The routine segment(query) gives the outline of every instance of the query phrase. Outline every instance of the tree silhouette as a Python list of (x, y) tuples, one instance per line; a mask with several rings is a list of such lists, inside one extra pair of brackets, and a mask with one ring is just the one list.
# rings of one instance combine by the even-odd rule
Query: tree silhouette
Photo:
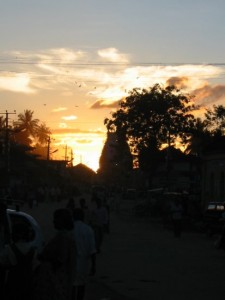
[(190, 131), (190, 137), (187, 148), (184, 152), (200, 156), (205, 148), (214, 141), (214, 142), (219, 138), (224, 135), (225, 131), (225, 107), (221, 105), (215, 106), (214, 104), (213, 109), (207, 109), (203, 119), (197, 118), (194, 120), (193, 125)]
[(51, 133), (51, 131), (49, 127), (48, 128), (44, 122), (42, 123), (36, 127), (35, 134), (36, 137), (38, 141), (41, 145), (45, 145), (49, 136)]
[(193, 125), (194, 117), (191, 113), (196, 108), (193, 104), (191, 96), (183, 94), (173, 86), (169, 86), (165, 88), (161, 87), (158, 83), (151, 88), (147, 89), (133, 89), (127, 97), (120, 102), (120, 107), (116, 112), (112, 113), (112, 118), (108, 118), (103, 121), (109, 131), (115, 132), (124, 131), (133, 153), (139, 154), (143, 149), (147, 148), (159, 149), (166, 143), (172, 145), (176, 140), (179, 137), (183, 143), (186, 143), (187, 134), (192, 126)]
[(34, 136), (35, 136), (37, 128), (38, 128), (39, 119), (33, 119), (33, 117), (34, 111), (29, 110), (25, 110), (23, 114), (21, 112), (18, 116), (18, 120), (19, 126), (23, 129), (28, 132), (29, 135)]
[(4, 117), (2, 116), (0, 116), (0, 154), (3, 154), (4, 150), (5, 140), (6, 133), (5, 132), (6, 125), (6, 121)]
[(205, 123), (208, 130), (215, 136), (221, 136), (225, 134), (225, 107), (222, 105), (217, 105), (219, 106), (213, 105), (213, 109), (207, 109), (205, 116)]
[(185, 151), (186, 154), (192, 154), (196, 156), (200, 156), (201, 155), (204, 148), (208, 145), (212, 138), (212, 136), (210, 132), (207, 128), (206, 119), (202, 120), (201, 118), (196, 118), (193, 123), (193, 125), (191, 129), (190, 127), (189, 138), (187, 141), (187, 143)]
[(6, 123), (5, 117), (1, 116), (0, 117), (0, 130), (5, 129)]
[(34, 119), (33, 116), (34, 112), (30, 110), (24, 110), (24, 113), (20, 113), (18, 116), (18, 121), (17, 121), (15, 129), (16, 133), (14, 136), (15, 141), (18, 143), (25, 144), (23, 145), (31, 146), (34, 138), (36, 137), (36, 133), (38, 129), (38, 127), (39, 119)]

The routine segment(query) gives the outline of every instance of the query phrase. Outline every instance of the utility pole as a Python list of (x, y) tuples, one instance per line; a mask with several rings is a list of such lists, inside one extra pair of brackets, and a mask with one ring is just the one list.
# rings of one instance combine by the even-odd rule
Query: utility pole
[(70, 160), (71, 158), (70, 162), (71, 160), (71, 168), (73, 166), (73, 162), (74, 158), (73, 154), (73, 150), (71, 148), (71, 155)]
[(47, 161), (49, 161), (50, 155), (50, 146), (51, 140), (50, 135), (47, 140)]
[(51, 146), (51, 140), (50, 135), (47, 139), (47, 157), (46, 158), (48, 162), (50, 159), (50, 155), (58, 151), (58, 149), (55, 150), (51, 152), (50, 150), (51, 150), (50, 144)]
[(6, 173), (8, 174), (10, 170), (10, 166), (9, 151), (9, 115), (12, 114), (16, 114), (16, 113), (15, 109), (14, 112), (8, 112), (7, 110), (3, 113), (0, 112), (0, 114), (5, 114), (5, 125), (6, 123), (5, 128), (5, 149), (6, 165)]
[(65, 147), (65, 160), (66, 162), (68, 158), (67, 155), (67, 144)]

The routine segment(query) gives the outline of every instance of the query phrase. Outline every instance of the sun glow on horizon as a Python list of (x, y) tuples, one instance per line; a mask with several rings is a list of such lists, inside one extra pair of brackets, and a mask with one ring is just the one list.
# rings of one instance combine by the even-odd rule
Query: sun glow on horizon
[(86, 51), (64, 48), (56, 48), (33, 51), (20, 51), (8, 52), (6, 57), (0, 51), (0, 56), (6, 70), (0, 71), (0, 91), (3, 95), (1, 105), (9, 110), (14, 109), (19, 113), (27, 108), (35, 112), (35, 119), (44, 120), (53, 133), (51, 147), (59, 150), (53, 155), (54, 159), (65, 159), (65, 156), (72, 156), (74, 165), (82, 163), (96, 171), (99, 166), (99, 160), (106, 138), (106, 130), (96, 129), (102, 127), (104, 118), (110, 117), (110, 113), (117, 110), (120, 101), (128, 96), (133, 89), (148, 89), (156, 83), (165, 86), (174, 85), (183, 92), (194, 96), (193, 102), (201, 106), (201, 110), (196, 110), (193, 115), (200, 116), (204, 113), (204, 109), (214, 104), (225, 103), (225, 85), (223, 81), (225, 66), (214, 64), (190, 64), (186, 63), (180, 64), (156, 64), (148, 62), (138, 63), (132, 62), (132, 57), (125, 53), (121, 53), (117, 48), (110, 48), (98, 49), (94, 53)]
[(73, 133), (53, 134), (52, 139), (53, 140), (52, 147), (59, 148), (59, 152), (55, 155), (55, 159), (66, 159), (70, 160), (72, 157), (74, 166), (80, 163), (84, 164), (96, 172), (99, 167), (99, 160), (106, 137), (104, 133), (97, 132), (95, 133), (80, 132), (82, 133)]

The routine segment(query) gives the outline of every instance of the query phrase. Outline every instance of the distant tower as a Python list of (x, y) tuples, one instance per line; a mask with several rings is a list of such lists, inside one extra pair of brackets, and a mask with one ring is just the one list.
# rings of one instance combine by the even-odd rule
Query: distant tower
[(99, 164), (100, 168), (99, 169), (99, 173), (103, 175), (110, 180), (113, 180), (115, 176), (118, 181), (118, 177), (123, 176), (131, 171), (133, 167), (133, 158), (130, 152), (130, 149), (126, 141), (125, 136), (119, 135), (115, 132), (107, 132), (107, 138), (100, 157)]
[(112, 132), (108, 132), (107, 134), (107, 138), (104, 146), (102, 152), (100, 159), (100, 168), (104, 168), (111, 167), (115, 164), (116, 164), (117, 150), (117, 146), (118, 140), (117, 142), (117, 137), (116, 133)]

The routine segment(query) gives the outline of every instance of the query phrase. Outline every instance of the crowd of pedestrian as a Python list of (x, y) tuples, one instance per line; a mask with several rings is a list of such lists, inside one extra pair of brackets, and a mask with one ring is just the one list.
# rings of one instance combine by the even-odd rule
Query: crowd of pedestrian
[(24, 184), (15, 184), (10, 187), (6, 188), (0, 188), (0, 198), (3, 199), (8, 199), (8, 200), (12, 199), (16, 200), (22, 204), (27, 204), (31, 208), (38, 205), (39, 203), (46, 202), (58, 202), (80, 195), (80, 192), (77, 186), (68, 184), (51, 185), (43, 184), (38, 185), (32, 184)]
[[(37, 253), (36, 249), (27, 242), (27, 227), (20, 224), (12, 228), (12, 241), (1, 247), (0, 258), (1, 290), (2, 300), (12, 300), (16, 299), (31, 300), (84, 300), (86, 288), (89, 276), (93, 276), (96, 271), (96, 255), (101, 251), (101, 247), (104, 239), (104, 234), (109, 231), (109, 209), (105, 202), (94, 193), (91, 202), (87, 204), (85, 198), (80, 197), (79, 202), (75, 202), (74, 197), (69, 197), (66, 206), (55, 210), (53, 216), (53, 225), (55, 230), (55, 234), (44, 247), (41, 253)], [(3, 226), (0, 226), (0, 234), (3, 234)]]

